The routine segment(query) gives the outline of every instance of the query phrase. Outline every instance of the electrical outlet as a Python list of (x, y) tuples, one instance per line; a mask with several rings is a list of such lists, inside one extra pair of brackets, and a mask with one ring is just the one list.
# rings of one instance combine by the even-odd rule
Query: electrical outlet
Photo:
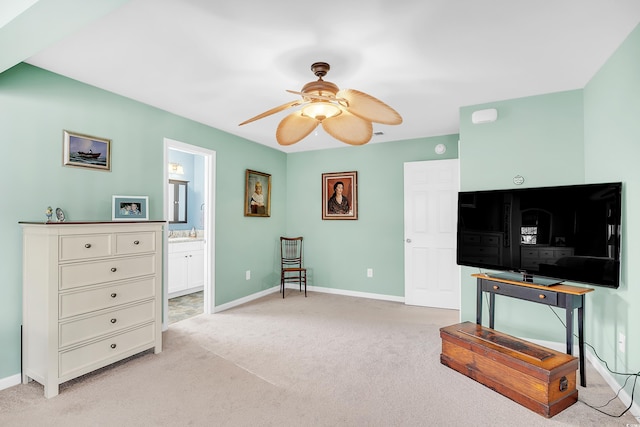
[(626, 339), (625, 335), (621, 332), (619, 332), (619, 336), (618, 343), (619, 351), (623, 353), (625, 352), (626, 340)]
[(372, 268), (368, 268), (367, 271), (367, 277), (371, 278), (372, 276), (373, 278), (373, 270)]
[(245, 272), (245, 276), (246, 280), (250, 280), (251, 276), (251, 272), (252, 271), (248, 270)]

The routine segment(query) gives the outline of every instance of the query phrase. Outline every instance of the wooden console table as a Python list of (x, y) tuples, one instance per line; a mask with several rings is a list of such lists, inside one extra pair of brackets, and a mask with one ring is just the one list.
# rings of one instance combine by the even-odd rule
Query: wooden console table
[(593, 289), (561, 284), (550, 286), (542, 286), (531, 283), (515, 281), (492, 277), (485, 274), (473, 274), (472, 276), (477, 278), (477, 294), (476, 323), (482, 325), (482, 292), (489, 292), (489, 328), (494, 329), (495, 299), (496, 294), (557, 307), (564, 308), (566, 313), (566, 354), (573, 355), (573, 321), (574, 309), (578, 308), (578, 333), (579, 355), (580, 385), (586, 388), (586, 375), (584, 351), (584, 295), (595, 290)]

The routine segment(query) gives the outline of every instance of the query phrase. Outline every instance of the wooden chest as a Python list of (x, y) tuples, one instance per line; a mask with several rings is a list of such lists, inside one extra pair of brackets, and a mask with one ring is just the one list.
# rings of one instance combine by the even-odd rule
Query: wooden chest
[(439, 329), (442, 343), (441, 363), (473, 379), (537, 413), (547, 417), (552, 417), (576, 402), (578, 398), (576, 387), (576, 371), (578, 367), (578, 361), (575, 357), (546, 348), (470, 322), (464, 322)]

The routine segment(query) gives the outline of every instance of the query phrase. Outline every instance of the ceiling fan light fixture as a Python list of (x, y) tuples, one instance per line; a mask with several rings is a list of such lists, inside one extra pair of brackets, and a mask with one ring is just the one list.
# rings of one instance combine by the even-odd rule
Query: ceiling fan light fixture
[(321, 122), (326, 119), (332, 117), (339, 115), (342, 111), (339, 107), (332, 103), (327, 101), (315, 101), (317, 102), (312, 102), (302, 108), (302, 115), (312, 118)]

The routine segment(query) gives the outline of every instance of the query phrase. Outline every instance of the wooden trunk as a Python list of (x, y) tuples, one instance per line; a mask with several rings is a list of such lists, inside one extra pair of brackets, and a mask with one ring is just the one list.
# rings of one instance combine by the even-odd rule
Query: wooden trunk
[(576, 402), (578, 398), (578, 392), (576, 388), (576, 371), (578, 367), (578, 361), (575, 357), (546, 348), (470, 322), (464, 322), (439, 329), (442, 343), (441, 363), (473, 379), (537, 413), (547, 417), (552, 417)]

